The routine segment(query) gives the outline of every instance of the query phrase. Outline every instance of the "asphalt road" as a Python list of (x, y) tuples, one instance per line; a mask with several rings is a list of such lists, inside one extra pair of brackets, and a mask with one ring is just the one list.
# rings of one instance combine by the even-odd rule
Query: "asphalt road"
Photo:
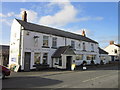
[(79, 70), (75, 71), (40, 71), (24, 72), (12, 73), (10, 77), (8, 77), (4, 80), (2, 82), (2, 88), (51, 88), (55, 89), (62, 88), (118, 88), (118, 67), (116, 66), (112, 66), (108, 67), (105, 67), (99, 68), (92, 70), (93, 69), (84, 71)]

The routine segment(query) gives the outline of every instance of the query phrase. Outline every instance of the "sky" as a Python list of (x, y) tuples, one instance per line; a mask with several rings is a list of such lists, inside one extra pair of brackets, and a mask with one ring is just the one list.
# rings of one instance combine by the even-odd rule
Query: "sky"
[(98, 42), (101, 48), (104, 48), (109, 45), (109, 41), (114, 40), (116, 44), (118, 41), (118, 3), (116, 2), (71, 2), (67, 0), (67, 2), (24, 2), (2, 2), (2, 10), (0, 13), (0, 23), (2, 24), (0, 27), (2, 34), (2, 40), (0, 40), (0, 44), (5, 44), (9, 45), (10, 42), (11, 26), (13, 19), (18, 18), (16, 19), (21, 19), (21, 15), (22, 11), (26, 10), (27, 11), (28, 21), (34, 23), (55, 28), (71, 32), (78, 34), (82, 34), (81, 33), (83, 29), (86, 31), (86, 36)]

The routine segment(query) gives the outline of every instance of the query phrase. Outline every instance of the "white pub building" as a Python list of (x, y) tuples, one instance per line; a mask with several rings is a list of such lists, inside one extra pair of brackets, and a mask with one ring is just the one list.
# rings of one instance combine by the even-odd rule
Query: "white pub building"
[(68, 69), (72, 66), (70, 65), (74, 63), (77, 65), (81, 65), (84, 60), (88, 63), (89, 65), (92, 59), (95, 63), (100, 63), (99, 52), (99, 48), (98, 42), (95, 41), (87, 37), (86, 38), (85, 31), (82, 32), (82, 35), (76, 34), (69, 32), (60, 30), (53, 28), (35, 24), (27, 22), (27, 14), (25, 10), (22, 16), (22, 20), (14, 19), (14, 20), (12, 24), (11, 31), (10, 50), (9, 65), (15, 64), (21, 66), (20, 69), (26, 71), (30, 71), (30, 69), (34, 69), (36, 68), (32, 66), (36, 64), (41, 64), (45, 65), (46, 64), (50, 66), (48, 67), (53, 67), (63, 69)]

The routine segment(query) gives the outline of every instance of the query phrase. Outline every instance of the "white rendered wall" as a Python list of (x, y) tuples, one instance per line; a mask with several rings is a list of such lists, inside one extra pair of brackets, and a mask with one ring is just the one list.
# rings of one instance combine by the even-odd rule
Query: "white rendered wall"
[[(19, 53), (19, 49), (20, 35), (21, 26), (14, 18), (11, 29), (10, 43), (10, 52), (9, 56), (10, 54), (9, 59), (9, 65), (14, 64), (18, 64)], [(13, 59), (14, 57), (14, 61)]]
[[(21, 39), (22, 37), (21, 48), (22, 46), (21, 51), (21, 61), (22, 69), (24, 69), (24, 53), (27, 52), (31, 52), (31, 58), (30, 69), (34, 69), (33, 64), (34, 66), (34, 53), (38, 52), (41, 53), (41, 61), (42, 59), (43, 53), (48, 53), (48, 63), (50, 66), (51, 68), (52, 64), (52, 60), (51, 58), (52, 54), (58, 49), (54, 49), (50, 47), (52, 47), (52, 39), (53, 37), (57, 37), (57, 47), (64, 46), (65, 46), (65, 37), (63, 37), (52, 35), (40, 33), (31, 31), (23, 30), (22, 31), (22, 35)], [(21, 27), (19, 23), (15, 20), (14, 20), (12, 25), (11, 32), (11, 38), (10, 51), (12, 50), (16, 50), (16, 52), (14, 53), (10, 53), (10, 59), (9, 63), (11, 64), (12, 63), (16, 63), (18, 64), (19, 48), (19, 47), (20, 31)], [(74, 41), (75, 41), (75, 47), (76, 51), (74, 51), (78, 54), (83, 54), (85, 55), (90, 54), (97, 55), (96, 61), (98, 60), (99, 62), (98, 44), (93, 43), (89, 42), (82, 41), (78, 40), (70, 39), (71, 38), (66, 38), (66, 45), (71, 45), (71, 40)], [(42, 48), (43, 42), (43, 38), (44, 34), (45, 36), (49, 36), (49, 46), (50, 48)], [(35, 46), (34, 36), (38, 36), (39, 37), (38, 40), (38, 44), (39, 45)], [(17, 58), (16, 62), (11, 62), (11, 58), (13, 57), (16, 57)], [(83, 50), (83, 46), (82, 46), (83, 44), (82, 43), (84, 42), (86, 47), (86, 51), (81, 51)], [(94, 52), (91, 52), (91, 44), (94, 44)], [(65, 68), (66, 63), (64, 60), (63, 63), (65, 63), (62, 68)], [(15, 33), (17, 33), (17, 37), (15, 38), (13, 37)], [(26, 34), (29, 33), (29, 35)], [(62, 58), (65, 59), (65, 57)], [(42, 61), (39, 62), (42, 63)], [(16, 43), (14, 44), (11, 43)], [(80, 48), (79, 46), (80, 43)], [(79, 61), (78, 63), (80, 63)]]
[[(118, 47), (114, 45), (110, 45), (108, 46), (104, 49), (104, 50), (110, 54), (107, 55), (114, 55), (115, 56), (119, 54), (120, 52)], [(117, 54), (113, 51), (116, 49), (117, 49)]]
[[(57, 37), (57, 47), (64, 46), (65, 46), (65, 38), (63, 37), (56, 36), (47, 34), (40, 33), (36, 32), (28, 31), (24, 30), (24, 40), (23, 44), (24, 52), (22, 53), (29, 51), (33, 53), (38, 52), (42, 53), (41, 54), (41, 58), (43, 54), (44, 53), (48, 53), (48, 65), (49, 63), (51, 67), (52, 63), (52, 61), (51, 57), (53, 53), (54, 53), (56, 49), (51, 48), (51, 47), (52, 47), (52, 37)], [(98, 44), (93, 43), (89, 42), (81, 41), (67, 38), (66, 39), (66, 45), (71, 45), (71, 40), (74, 41), (75, 41), (75, 45), (76, 53), (79, 54), (86, 54), (84, 55), (91, 54), (96, 55), (98, 58)], [(49, 36), (49, 46), (50, 48), (44, 48), (42, 48), (43, 41), (43, 37), (44, 35), (47, 36)], [(34, 39), (33, 37), (35, 36), (39, 36), (38, 44), (37, 48), (35, 45), (34, 47)], [(31, 54), (32, 56), (31, 60), (32, 58), (31, 65), (31, 69), (33, 69), (34, 61), (34, 54)], [(83, 48), (82, 43), (84, 42), (86, 47), (86, 51), (84, 52), (83, 50), (82, 52)], [(94, 44), (94, 52), (91, 52), (91, 44)], [(26, 35), (27, 32), (29, 32), (29, 35)], [(63, 67), (61, 68), (67, 67), (63, 65)], [(80, 47), (78, 46), (80, 43)], [(97, 61), (96, 59), (95, 63)], [(62, 62), (65, 63), (67, 62)], [(79, 61), (78, 63), (80, 63)], [(24, 57), (23, 58), (24, 60)], [(89, 61), (88, 62), (89, 64)], [(23, 64), (24, 66), (24, 63)]]

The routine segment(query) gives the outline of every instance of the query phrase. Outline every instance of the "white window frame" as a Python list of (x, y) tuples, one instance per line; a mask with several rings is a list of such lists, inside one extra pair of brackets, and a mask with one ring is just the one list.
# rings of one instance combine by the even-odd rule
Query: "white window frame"
[[(49, 36), (45, 36), (44, 34), (43, 39), (43, 46), (48, 47), (49, 47)], [(45, 39), (47, 41), (47, 44), (44, 44)], [(47, 38), (45, 38), (45, 37), (46, 37)]]
[(53, 37), (52, 40), (52, 47), (55, 47), (56, 49), (57, 45), (57, 37)]
[(71, 45), (74, 50), (75, 48), (75, 41), (71, 40)]

